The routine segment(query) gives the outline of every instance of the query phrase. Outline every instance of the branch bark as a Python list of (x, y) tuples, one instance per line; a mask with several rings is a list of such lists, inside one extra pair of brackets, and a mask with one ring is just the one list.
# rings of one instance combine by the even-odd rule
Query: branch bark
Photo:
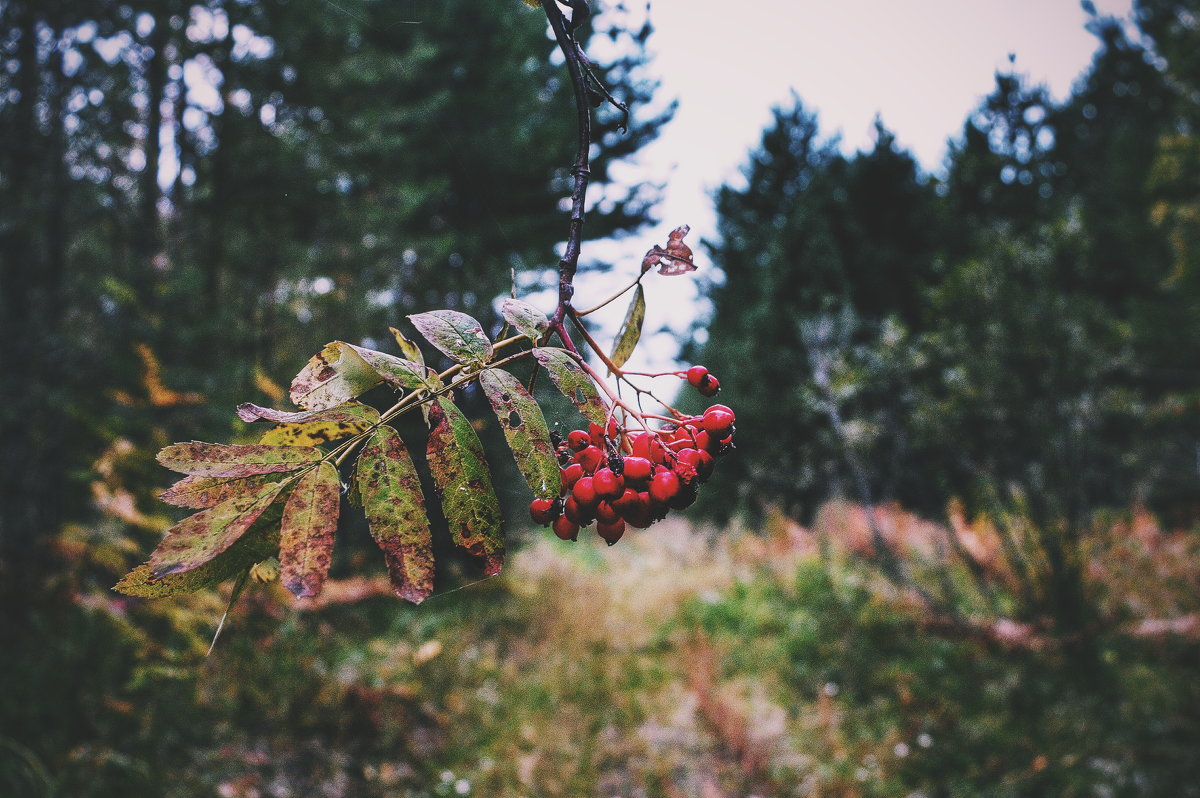
[(587, 86), (581, 55), (571, 31), (556, 0), (545, 0), (542, 5), (559, 47), (564, 56), (571, 81), (576, 106), (578, 131), (576, 156), (573, 166), (574, 183), (571, 199), (570, 225), (564, 253), (559, 264), (559, 301), (551, 320), (551, 329), (557, 331), (565, 341), (569, 341), (562, 323), (570, 307), (574, 291), (573, 280), (578, 267), (580, 253), (586, 196), (590, 175), (591, 120)]

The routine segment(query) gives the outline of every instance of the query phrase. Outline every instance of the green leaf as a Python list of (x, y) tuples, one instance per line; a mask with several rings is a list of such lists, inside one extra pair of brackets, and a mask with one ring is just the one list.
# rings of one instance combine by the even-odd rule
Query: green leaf
[(542, 411), (534, 399), (515, 376), (499, 369), (487, 369), (479, 375), (480, 384), (498, 419), (521, 472), (537, 498), (555, 499), (560, 493), (560, 472), (555, 452)]
[(485, 557), (485, 574), (492, 575), (499, 573), (503, 563), (504, 543), (500, 512), (481, 444), (471, 424), (449, 398), (441, 396), (429, 406), (431, 429), (427, 449), (427, 460), (436, 486), (442, 498), (443, 510), (454, 542), (472, 554)]
[(379, 412), (370, 406), (356, 402), (320, 411), (310, 411), (307, 420), (291, 423), (281, 423), (266, 431), (260, 439), (260, 444), (291, 446), (315, 446), (346, 438), (369, 430), (380, 420)]
[(270, 482), (276, 482), (281, 478), (275, 474), (264, 474), (241, 478), (189, 476), (177, 482), (167, 490), (160, 494), (159, 498), (167, 504), (194, 509), (202, 509), (212, 507), (228, 499), (254, 492)]
[(446, 310), (439, 310), (409, 316), (410, 321), (426, 339), (455, 362), (466, 364), (483, 364), (490, 360), (493, 352), (492, 344), (479, 322), (470, 316), (456, 311)]
[(633, 352), (640, 339), (641, 332), (646, 310), (646, 304), (642, 285), (638, 283), (632, 300), (614, 345), (610, 358), (614, 365), (619, 368), (625, 364)]
[(279, 482), (263, 486), (253, 494), (232, 498), (183, 520), (170, 529), (152, 554), (149, 563), (153, 577), (157, 578), (198, 568), (218, 556), (244, 535), (257, 518), (275, 501), (283, 487)]
[(290, 397), (298, 406), (314, 410), (323, 410), (341, 405), (351, 400), (382, 382), (382, 377), (359, 353), (357, 347), (341, 341), (335, 341), (326, 345), (321, 352), (313, 356), (291, 384)]
[(384, 554), (391, 583), (398, 596), (418, 605), (432, 593), (434, 580), (434, 561), (432, 547), (432, 537), (416, 468), (398, 433), (392, 427), (382, 426), (371, 438), (358, 457), (354, 481), (367, 517), (370, 532)]
[(279, 546), (279, 505), (274, 505), (260, 516), (247, 533), (225, 551), (210, 561), (193, 569), (155, 579), (149, 563), (137, 567), (118, 582), (113, 589), (126, 595), (144, 598), (161, 598), (195, 592), (213, 587), (239, 574), (243, 574), (256, 563), (275, 554)]
[(530, 338), (535, 343), (540, 340), (549, 327), (549, 320), (542, 311), (526, 302), (513, 298), (505, 298), (501, 304), (501, 313), (504, 319), (518, 332)]
[(245, 477), (253, 475), (290, 472), (319, 461), (322, 457), (321, 452), (311, 447), (261, 445), (228, 445), (194, 441), (169, 446), (160, 451), (156, 459), (166, 468), (182, 473), (210, 477)]
[(533, 355), (545, 369), (556, 386), (576, 407), (585, 418), (602, 426), (607, 422), (608, 410), (590, 377), (582, 370), (577, 362), (564, 350), (556, 348), (534, 348)]
[(301, 478), (287, 500), (282, 517), (279, 555), (281, 583), (298, 598), (318, 595), (324, 585), (331, 563), (334, 540), (340, 506), (340, 482), (336, 468), (330, 462), (324, 462)]
[(409, 339), (398, 329), (394, 327), (389, 327), (390, 332), (392, 333), (405, 358), (410, 361), (424, 367), (425, 363), (423, 352), (416, 343)]

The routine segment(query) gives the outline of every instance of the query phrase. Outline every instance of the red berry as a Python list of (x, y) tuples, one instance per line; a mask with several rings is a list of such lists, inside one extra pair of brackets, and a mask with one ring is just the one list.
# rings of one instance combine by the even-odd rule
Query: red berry
[(575, 541), (577, 538), (580, 526), (569, 519), (566, 515), (562, 515), (553, 522), (553, 530), (558, 537), (564, 540)]
[(619, 429), (617, 424), (615, 418), (610, 418), (606, 426), (606, 434), (608, 439), (615, 440), (617, 437)]
[(572, 488), (572, 495), (583, 509), (588, 509), (594, 506), (597, 500), (597, 495), (592, 477), (584, 476), (577, 481)]
[(545, 499), (534, 499), (530, 505), (530, 516), (533, 521), (544, 526), (552, 523), (559, 516), (559, 508), (556, 501)]
[(593, 478), (593, 485), (597, 496), (603, 499), (614, 499), (620, 497), (624, 490), (624, 479), (609, 468), (605, 467), (597, 470)]
[(695, 469), (697, 479), (701, 482), (705, 481), (712, 475), (715, 465), (715, 461), (712, 454), (704, 450), (686, 449), (678, 453), (680, 463), (686, 463)]
[(644, 482), (650, 479), (653, 473), (653, 465), (647, 457), (635, 456), (624, 457), (623, 464), (623, 474), (626, 480), (638, 482)]
[(585, 472), (589, 474), (594, 473), (603, 463), (607, 462), (607, 458), (603, 450), (597, 446), (591, 445), (576, 454), (573, 459), (582, 466)]
[(705, 413), (701, 422), (703, 428), (716, 438), (720, 439), (728, 436), (735, 423), (735, 415), (730, 411), (710, 407)]
[(694, 503), (697, 497), (697, 489), (695, 485), (686, 485), (681, 488), (667, 503), (671, 509), (682, 510)]
[(673, 470), (665, 470), (657, 472), (650, 481), (649, 494), (656, 501), (665, 504), (678, 494), (681, 488), (681, 483), (678, 475)]
[(705, 383), (698, 387), (698, 390), (702, 396), (709, 397), (715, 396), (720, 390), (720, 384), (717, 378), (713, 377), (710, 375)]
[(605, 446), (605, 428), (593, 422), (589, 424), (589, 431), (588, 431), (590, 443), (594, 446), (602, 448)]
[(583, 507), (572, 495), (565, 499), (563, 506), (563, 515), (574, 523), (581, 526), (585, 526), (591, 523), (593, 519), (593, 514), (591, 508)]
[(590, 440), (588, 433), (582, 430), (573, 430), (568, 434), (567, 441), (568, 445), (573, 451), (577, 452), (589, 446)]
[(648, 492), (643, 491), (638, 493), (635, 500), (622, 511), (622, 516), (630, 526), (642, 529), (649, 527), (653, 522), (652, 500)]
[(689, 384), (694, 387), (699, 388), (709, 374), (708, 369), (700, 365), (696, 365), (688, 369), (686, 373), (686, 378)]
[(601, 501), (596, 507), (595, 515), (598, 523), (606, 524), (610, 524), (620, 519), (620, 513), (613, 504), (607, 501)]
[(610, 546), (616, 543), (623, 535), (626, 529), (626, 522), (619, 518), (611, 524), (601, 522), (597, 524), (597, 532)]
[(572, 487), (584, 474), (583, 466), (578, 463), (572, 463), (562, 470), (560, 474), (562, 492), (567, 493)]

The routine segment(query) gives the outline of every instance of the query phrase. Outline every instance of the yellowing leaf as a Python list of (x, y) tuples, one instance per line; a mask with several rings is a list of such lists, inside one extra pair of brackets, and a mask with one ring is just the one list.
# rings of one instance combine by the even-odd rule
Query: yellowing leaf
[(482, 325), (469, 315), (449, 310), (438, 310), (409, 316), (410, 321), (427, 340), (455, 362), (467, 364), (483, 364), (491, 359), (493, 351), (491, 342), (483, 330)]
[(317, 446), (364, 432), (372, 428), (379, 420), (379, 412), (370, 406), (355, 402), (321, 411), (308, 411), (296, 416), (307, 416), (304, 420), (280, 423), (264, 433), (260, 439), (261, 444), (292, 446)]
[(402, 331), (394, 327), (389, 327), (390, 332), (392, 333), (405, 358), (410, 361), (424, 367), (425, 362), (423, 353), (417, 344), (405, 336)]
[(607, 422), (608, 410), (591, 379), (566, 350), (544, 347), (533, 349), (534, 356), (545, 369), (555, 385), (577, 408), (585, 418), (602, 426)]
[(301, 478), (290, 495), (283, 510), (279, 556), (280, 573), (282, 584), (298, 598), (318, 595), (323, 587), (330, 567), (340, 504), (340, 482), (337, 471), (331, 463), (324, 462)]
[(443, 510), (454, 542), (472, 554), (485, 557), (485, 573), (490, 576), (500, 572), (503, 563), (504, 543), (500, 512), (481, 444), (471, 424), (449, 398), (442, 396), (430, 405), (429, 415), (431, 428), (427, 449), (427, 460), (436, 486), (442, 497)]
[(282, 484), (272, 483), (249, 495), (232, 498), (183, 520), (170, 529), (152, 554), (149, 563), (153, 577), (157, 578), (194, 569), (214, 559), (237, 541), (275, 500), (282, 489)]
[(320, 460), (322, 456), (321, 452), (311, 447), (256, 445), (226, 445), (195, 441), (169, 446), (160, 451), (157, 457), (158, 462), (167, 468), (181, 473), (209, 477), (230, 477), (235, 478), (261, 474), (282, 473), (293, 471)]
[(629, 307), (613, 348), (610, 359), (618, 369), (626, 363), (639, 342), (646, 311), (646, 303), (642, 286), (639, 282), (636, 288), (634, 297)]
[(433, 591), (434, 565), (431, 534), (418, 475), (411, 458), (398, 433), (392, 427), (382, 426), (372, 437), (362, 451), (357, 462), (354, 481), (367, 517), (370, 532), (384, 554), (392, 586), (398, 596), (415, 604), (421, 603)]
[(497, 369), (489, 369), (480, 374), (480, 384), (500, 423), (520, 471), (537, 498), (556, 499), (560, 490), (560, 474), (554, 447), (549, 436), (549, 431), (540, 407), (517, 378), (508, 372)]

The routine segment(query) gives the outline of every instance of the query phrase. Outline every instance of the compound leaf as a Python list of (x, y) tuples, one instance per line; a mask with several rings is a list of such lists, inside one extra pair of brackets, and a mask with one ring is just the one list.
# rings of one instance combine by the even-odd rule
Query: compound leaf
[(630, 305), (614, 345), (610, 358), (614, 365), (619, 368), (625, 364), (633, 352), (640, 339), (641, 332), (646, 310), (644, 291), (640, 282), (636, 287), (634, 298)]
[(564, 350), (556, 348), (534, 348), (533, 355), (545, 369), (556, 387), (572, 402), (585, 418), (602, 426), (607, 422), (608, 410), (590, 377), (582, 370), (577, 362)]
[(276, 499), (283, 487), (281, 483), (270, 483), (249, 495), (235, 497), (186, 518), (168, 530), (164, 538), (152, 554), (149, 563), (154, 578), (192, 570), (209, 562), (226, 550), (247, 532), (250, 527)]
[(493, 352), (492, 344), (479, 322), (467, 314), (450, 310), (438, 310), (409, 316), (410, 321), (427, 340), (455, 362), (467, 364), (483, 364), (490, 360)]
[(528, 337), (535, 342), (539, 341), (549, 327), (549, 320), (542, 311), (526, 302), (513, 298), (505, 298), (501, 304), (501, 313), (503, 317), (517, 332)]
[(490, 575), (498, 574), (503, 564), (504, 544), (500, 512), (481, 444), (471, 424), (449, 398), (441, 395), (430, 407), (429, 416), (431, 427), (427, 450), (427, 458), (434, 482), (442, 498), (443, 510), (454, 542), (472, 554), (485, 558), (485, 574)]
[(498, 419), (521, 473), (537, 498), (555, 499), (560, 491), (560, 473), (554, 447), (549, 436), (549, 430), (540, 407), (516, 377), (499, 369), (489, 369), (479, 374), (480, 383)]
[(212, 507), (228, 499), (254, 492), (269, 482), (279, 481), (278, 474), (262, 474), (242, 478), (191, 476), (183, 478), (158, 496), (165, 503), (176, 506), (194, 509), (202, 509)]
[(261, 445), (228, 445), (193, 441), (169, 446), (158, 452), (157, 461), (165, 467), (178, 472), (197, 476), (241, 478), (254, 475), (290, 472), (319, 461), (323, 455), (313, 447)]
[(330, 567), (340, 504), (340, 481), (335, 467), (330, 462), (324, 462), (301, 478), (289, 496), (283, 511), (279, 548), (280, 576), (283, 585), (298, 598), (318, 595), (323, 587)]
[(417, 605), (432, 593), (434, 580), (434, 564), (431, 533), (416, 468), (398, 433), (392, 427), (382, 426), (372, 437), (362, 451), (357, 462), (354, 481), (367, 517), (370, 532), (384, 554), (391, 583), (397, 595)]

